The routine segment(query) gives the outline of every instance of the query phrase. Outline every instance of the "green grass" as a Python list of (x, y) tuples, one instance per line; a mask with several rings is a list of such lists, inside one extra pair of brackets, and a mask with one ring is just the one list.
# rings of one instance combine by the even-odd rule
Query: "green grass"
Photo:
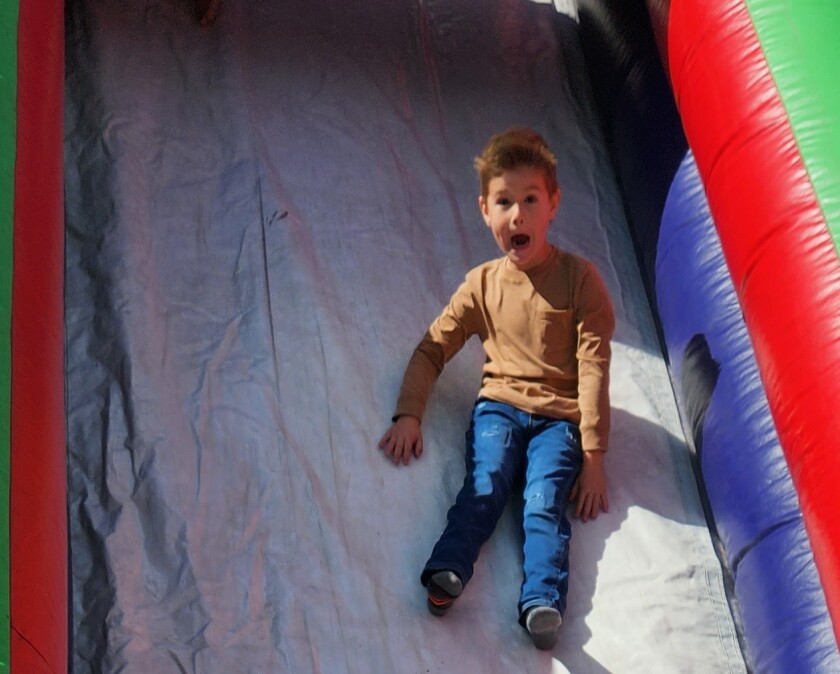
[(4, 0), (0, 5), (0, 622), (0, 672), (10, 671), (10, 630), (9, 521), (10, 457), (11, 303), (13, 225), (14, 211), (14, 172), (16, 149), (17, 32), (18, 20), (18, 1)]

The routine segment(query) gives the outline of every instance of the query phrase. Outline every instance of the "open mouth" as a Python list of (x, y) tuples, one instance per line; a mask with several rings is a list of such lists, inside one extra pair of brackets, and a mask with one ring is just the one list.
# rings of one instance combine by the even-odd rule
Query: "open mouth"
[(526, 247), (530, 241), (530, 236), (523, 234), (517, 234), (510, 238), (512, 247), (516, 250)]

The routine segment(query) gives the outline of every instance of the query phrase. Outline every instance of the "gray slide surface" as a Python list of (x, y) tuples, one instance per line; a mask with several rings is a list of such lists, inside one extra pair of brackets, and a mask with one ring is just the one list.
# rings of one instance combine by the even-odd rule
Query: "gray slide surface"
[[(70, 0), (67, 9), (66, 197), (67, 211), (66, 336), (74, 672), (421, 673), (486, 672), (740, 672), (744, 669), (667, 374), (592, 104), (574, 17), (526, 0), (225, 1), (214, 25), (199, 27), (186, 0)], [(463, 477), (463, 435), (479, 381), (482, 350), (472, 343), (444, 370), (424, 421), (426, 455), (406, 469), (393, 466), (378, 451), (409, 353), (470, 267), (499, 254), (478, 213), (472, 159), (490, 135), (511, 125), (533, 125), (557, 151), (563, 199), (550, 239), (599, 265), (618, 314), (611, 390), (614, 420), (607, 466), (612, 509), (592, 523), (573, 523), (569, 609), (554, 653), (536, 651), (517, 622), (521, 537), (513, 503), (479, 559), (474, 580), (444, 620), (428, 615), (418, 576)]]

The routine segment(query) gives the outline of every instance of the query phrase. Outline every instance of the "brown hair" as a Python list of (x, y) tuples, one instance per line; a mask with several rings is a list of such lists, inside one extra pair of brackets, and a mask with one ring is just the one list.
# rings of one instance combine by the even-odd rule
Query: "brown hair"
[(504, 171), (511, 170), (525, 166), (541, 169), (544, 173), (548, 192), (553, 195), (558, 188), (556, 162), (556, 158), (540, 135), (531, 129), (522, 127), (514, 127), (493, 136), (480, 154), (473, 162), (479, 177), (481, 196), (486, 198), (490, 180), (501, 175)]

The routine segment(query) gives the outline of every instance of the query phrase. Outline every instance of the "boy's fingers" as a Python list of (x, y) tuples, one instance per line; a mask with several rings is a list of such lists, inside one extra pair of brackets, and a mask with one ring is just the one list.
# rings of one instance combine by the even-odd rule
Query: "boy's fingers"
[(405, 460), (405, 454), (407, 453), (407, 449), (405, 443), (405, 439), (401, 438), (398, 445), (398, 450), (395, 456), (395, 462), (398, 463), (401, 461), (404, 462)]
[(607, 496), (603, 494), (590, 494), (578, 500), (577, 516), (585, 522), (591, 519), (596, 520), (601, 511), (605, 513), (609, 512), (609, 504)]
[(414, 440), (401, 434), (394, 433), (392, 429), (387, 432), (379, 442), (379, 446), (390, 459), (396, 464), (402, 463), (406, 465), (410, 463), (412, 452), (418, 459), (423, 452), (423, 441), (421, 436)]
[(380, 449), (384, 449), (387, 455), (394, 451), (393, 450), (395, 441), (394, 436), (394, 430), (392, 425), (384, 434), (379, 442)]
[(583, 496), (578, 500), (577, 512), (576, 514), (584, 523), (591, 519), (597, 518), (598, 500), (595, 495), (590, 493)]
[(577, 499), (575, 514), (576, 517), (579, 518), (583, 517), (584, 510), (585, 504), (585, 498), (582, 496)]

